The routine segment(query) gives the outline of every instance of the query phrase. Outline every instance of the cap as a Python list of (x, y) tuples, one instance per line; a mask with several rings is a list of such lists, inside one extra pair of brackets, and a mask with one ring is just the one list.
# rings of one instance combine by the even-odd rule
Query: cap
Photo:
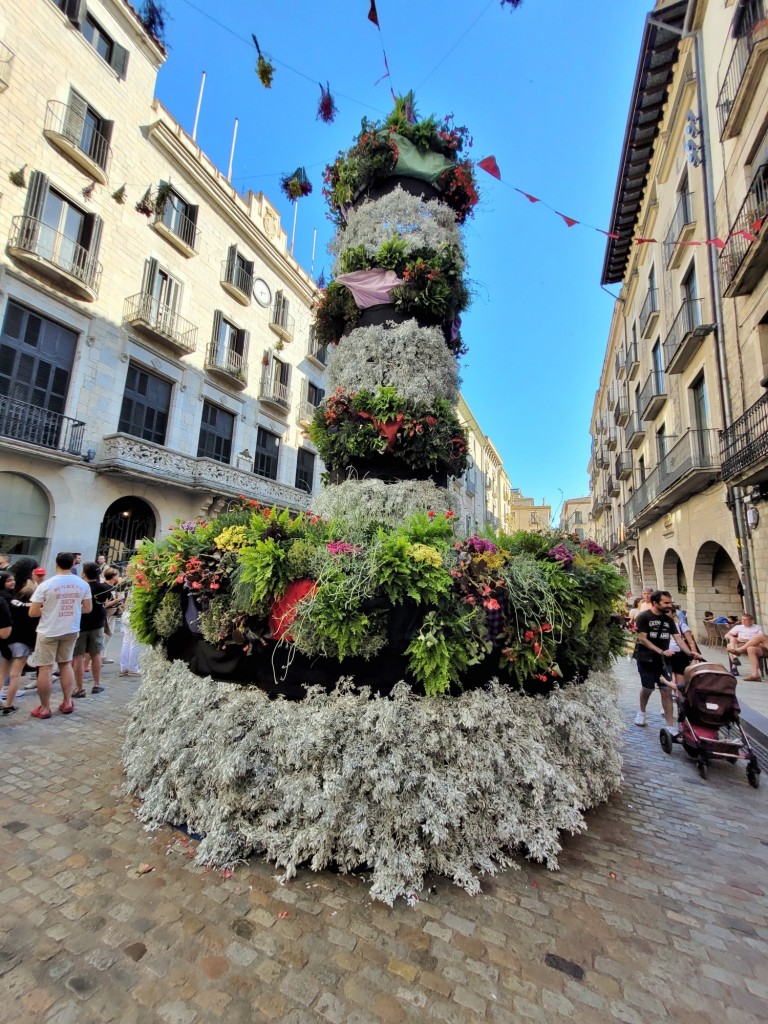
[(32, 575), (35, 576), (47, 575), (47, 570), (41, 567), (33, 569)]

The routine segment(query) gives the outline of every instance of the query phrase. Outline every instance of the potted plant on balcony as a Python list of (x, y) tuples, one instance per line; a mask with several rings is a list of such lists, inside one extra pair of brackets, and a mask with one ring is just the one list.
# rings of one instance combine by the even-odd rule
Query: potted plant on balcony
[(150, 186), (136, 204), (135, 206), (135, 210), (148, 218), (152, 216), (155, 212), (154, 204), (152, 200), (151, 188)]

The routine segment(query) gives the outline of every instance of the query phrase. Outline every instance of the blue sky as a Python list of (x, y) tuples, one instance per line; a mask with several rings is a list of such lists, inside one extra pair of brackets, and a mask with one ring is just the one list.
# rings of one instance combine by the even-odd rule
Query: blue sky
[[(279, 176), (305, 165), (315, 192), (299, 203), (295, 255), (309, 271), (316, 229), (315, 275), (331, 264), (325, 248), (332, 233), (321, 191), (323, 166), (350, 144), (363, 116), (381, 117), (390, 109), (389, 79), (376, 83), (384, 73), (381, 42), (386, 48), (394, 91), (415, 90), (419, 114), (452, 114), (473, 133), (473, 158), (496, 155), (504, 184), (477, 170), (482, 199), (464, 234), (474, 301), (464, 320), (463, 335), (471, 350), (462, 362), (463, 394), (502, 456), (513, 486), (556, 507), (562, 497), (588, 493), (589, 421), (614, 302), (599, 286), (606, 237), (582, 225), (569, 228), (551, 211), (520, 196), (511, 186), (519, 187), (582, 222), (607, 228), (644, 20), (653, 0), (526, 0), (518, 10), (503, 9), (497, 0), (446, 0), (418, 5), (411, 0), (377, 0), (381, 34), (367, 19), (369, 0), (218, 0), (167, 0), (169, 57), (158, 81), (158, 96), (185, 128), (192, 128), (201, 72), (208, 72), (197, 141), (223, 171), (227, 169), (234, 117), (240, 118), (232, 181), (240, 190), (263, 190), (280, 211), (290, 238), (294, 212), (279, 190)], [(276, 66), (273, 87), (266, 91), (256, 78), (252, 32)], [(340, 112), (331, 126), (315, 120), (320, 81), (329, 82)]]

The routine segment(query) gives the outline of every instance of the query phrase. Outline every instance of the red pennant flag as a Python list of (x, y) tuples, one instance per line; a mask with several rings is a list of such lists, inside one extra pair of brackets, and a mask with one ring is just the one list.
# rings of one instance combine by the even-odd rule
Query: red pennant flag
[(495, 156), (489, 156), (479, 161), (478, 166), (492, 176), (499, 180), (501, 180), (500, 170), (497, 163)]
[(568, 216), (563, 214), (558, 211), (555, 211), (564, 221), (569, 228), (579, 223), (578, 221)]
[(724, 248), (726, 244), (721, 238), (718, 237), (713, 239), (707, 239), (705, 242), (706, 245), (713, 245), (720, 249)]
[(745, 230), (741, 230), (733, 233), (735, 235), (739, 235), (743, 237), (750, 242), (755, 242), (758, 237), (749, 231)]
[(518, 188), (514, 188), (532, 203), (537, 203), (541, 201), (541, 200), (534, 196), (523, 191)]
[(369, 13), (368, 16), (368, 20), (378, 27), (380, 27), (377, 13), (376, 4), (375, 0), (371, 0)]
[(636, 238), (635, 241), (638, 245), (642, 245), (648, 242), (654, 242), (657, 240), (654, 238)]
[(758, 234), (760, 231), (763, 224), (763, 218), (759, 218), (753, 222), (751, 226), (751, 229), (754, 234)]
[(607, 231), (603, 229), (595, 229), (597, 230), (605, 235), (609, 238), (614, 240), (618, 240), (621, 236), (617, 233)]

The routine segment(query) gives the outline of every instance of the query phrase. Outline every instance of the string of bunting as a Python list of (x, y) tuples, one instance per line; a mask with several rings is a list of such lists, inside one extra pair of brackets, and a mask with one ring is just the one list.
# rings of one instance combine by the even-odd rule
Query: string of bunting
[[(557, 210), (540, 198), (503, 180), (495, 155), (491, 155), (478, 161), (477, 166), (506, 186), (521, 195), (532, 204), (540, 204), (560, 217), (568, 228), (578, 225), (592, 229), (614, 240), (621, 238), (619, 234), (576, 219)], [(692, 247), (701, 245), (712, 246), (722, 250), (730, 237), (740, 236), (751, 242), (755, 242), (766, 218), (760, 217), (750, 224), (750, 230), (743, 229), (731, 232), (725, 240), (719, 237), (701, 240), (677, 241), (669, 244)], [(638, 236), (633, 238), (635, 245), (654, 244), (659, 241), (655, 238)]]

